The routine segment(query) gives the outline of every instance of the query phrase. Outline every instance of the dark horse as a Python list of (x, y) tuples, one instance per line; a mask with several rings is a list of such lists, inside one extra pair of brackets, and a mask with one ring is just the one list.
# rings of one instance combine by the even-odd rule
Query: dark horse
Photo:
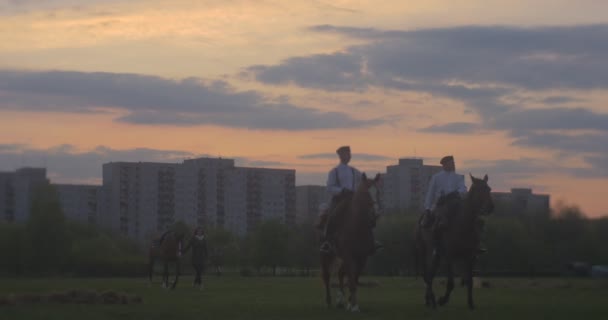
[(447, 285), (445, 294), (438, 301), (439, 305), (445, 305), (449, 300), (451, 292), (454, 287), (453, 262), (458, 261), (464, 262), (464, 280), (466, 284), (468, 293), (468, 305), (470, 309), (474, 309), (472, 290), (472, 281), (474, 265), (476, 261), (479, 241), (478, 221), (479, 216), (491, 213), (494, 205), (491, 196), (491, 188), (487, 185), (488, 178), (486, 174), (482, 180), (471, 176), (472, 184), (465, 198), (459, 206), (451, 212), (447, 212), (447, 220), (445, 226), (440, 230), (441, 234), (437, 249), (433, 237), (433, 230), (422, 228), (419, 223), (416, 229), (416, 256), (422, 259), (424, 276), (426, 287), (425, 301), (427, 306), (435, 308), (436, 302), (432, 284), (441, 260), (444, 259), (447, 267)]
[[(336, 212), (335, 217), (337, 226), (336, 235), (336, 251), (332, 253), (321, 253), (320, 257), (322, 270), (322, 276), (326, 292), (326, 306), (331, 307), (330, 280), (332, 266), (336, 263), (340, 263), (338, 272), (339, 288), (337, 305), (342, 308), (344, 301), (344, 277), (347, 276), (350, 295), (347, 307), (349, 311), (358, 312), (359, 308), (356, 295), (358, 280), (373, 246), (372, 228), (375, 222), (375, 207), (377, 203), (379, 191), (376, 185), (380, 178), (379, 174), (373, 179), (368, 179), (363, 172), (361, 181), (350, 202), (341, 212)], [(371, 187), (376, 187), (375, 200), (370, 191)]]
[(160, 244), (152, 246), (149, 251), (149, 262), (148, 266), (150, 286), (152, 283), (152, 279), (154, 268), (154, 264), (157, 259), (162, 261), (164, 268), (161, 286), (165, 288), (169, 288), (169, 269), (168, 267), (170, 262), (174, 262), (176, 267), (175, 274), (175, 279), (170, 289), (175, 289), (180, 273), (180, 260), (182, 243), (184, 235), (170, 230), (161, 237)]

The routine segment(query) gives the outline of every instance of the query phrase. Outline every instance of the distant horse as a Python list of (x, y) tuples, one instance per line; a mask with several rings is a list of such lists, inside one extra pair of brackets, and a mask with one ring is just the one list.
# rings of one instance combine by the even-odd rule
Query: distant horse
[[(335, 219), (338, 226), (336, 232), (336, 251), (329, 253), (321, 253), (322, 278), (325, 286), (327, 307), (331, 306), (330, 282), (331, 270), (334, 263), (341, 263), (338, 272), (339, 287), (337, 306), (343, 306), (344, 292), (344, 277), (347, 277), (350, 295), (348, 301), (347, 310), (355, 312), (359, 311), (357, 299), (357, 286), (359, 277), (366, 263), (368, 256), (374, 247), (372, 229), (375, 223), (375, 207), (379, 198), (379, 189), (376, 185), (380, 179), (379, 173), (374, 179), (367, 179), (364, 172), (360, 183), (351, 200), (340, 212), (335, 212)], [(375, 197), (372, 197), (371, 190), (375, 186)]]
[[(433, 281), (440, 263), (440, 259), (444, 258), (447, 266), (447, 285), (445, 294), (438, 301), (440, 306), (445, 305), (449, 300), (451, 292), (454, 287), (453, 263), (459, 260), (464, 262), (464, 280), (466, 284), (468, 293), (468, 305), (470, 309), (474, 309), (472, 290), (472, 281), (474, 265), (476, 261), (479, 241), (478, 228), (478, 216), (491, 213), (494, 207), (491, 195), (491, 188), (487, 185), (488, 178), (486, 174), (482, 180), (471, 176), (472, 184), (465, 198), (459, 206), (454, 210), (447, 212), (447, 220), (444, 227), (438, 231), (442, 233), (438, 244), (439, 248), (435, 248), (435, 240), (433, 240), (433, 230), (426, 229), (418, 224), (415, 234), (415, 248), (417, 257), (422, 258), (423, 268), (423, 276), (426, 286), (425, 300), (427, 307), (436, 308), (436, 302), (432, 286)], [(437, 254), (432, 254), (435, 249)]]
[(182, 243), (184, 236), (182, 233), (177, 233), (173, 231), (169, 231), (161, 237), (160, 244), (152, 246), (149, 251), (149, 261), (148, 268), (150, 285), (152, 284), (152, 280), (155, 261), (158, 260), (162, 261), (164, 268), (161, 287), (169, 288), (169, 263), (172, 262), (175, 264), (175, 279), (170, 289), (175, 289), (176, 285), (177, 285), (180, 273), (180, 260)]

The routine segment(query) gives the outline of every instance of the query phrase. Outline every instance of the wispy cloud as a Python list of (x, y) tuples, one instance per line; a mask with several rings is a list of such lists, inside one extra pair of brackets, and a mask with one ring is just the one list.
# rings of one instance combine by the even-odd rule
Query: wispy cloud
[[(608, 114), (581, 107), (563, 107), (558, 105), (575, 102), (584, 103), (579, 97), (564, 95), (547, 97), (539, 102), (553, 107), (535, 110), (525, 104), (529, 101), (518, 96), (522, 93), (540, 93), (546, 96), (546, 91), (560, 90), (577, 92), (608, 89), (608, 66), (603, 61), (608, 52), (608, 24), (543, 27), (479, 26), (410, 30), (383, 30), (367, 28), (321, 25), (310, 27), (311, 32), (334, 34), (369, 41), (335, 53), (289, 58), (276, 65), (252, 66), (244, 72), (261, 82), (274, 85), (293, 84), (303, 87), (331, 91), (360, 91), (377, 88), (429, 93), (434, 96), (452, 99), (464, 103), (467, 111), (479, 115), (479, 123), (472, 123), (459, 121), (434, 124), (418, 129), (425, 133), (477, 134), (484, 131), (502, 131), (514, 138), (514, 144), (535, 147), (545, 147), (533, 142), (544, 136), (543, 130), (560, 130), (565, 137), (586, 130), (608, 130)], [(579, 147), (580, 152), (596, 153), (598, 149), (585, 142)], [(554, 150), (570, 150), (567, 140), (564, 144), (555, 141)], [(582, 151), (584, 145), (590, 147)]]
[(310, 108), (294, 105), (287, 101), (271, 102), (260, 93), (253, 91), (238, 91), (225, 82), (191, 78), (179, 80), (172, 80), (159, 77), (133, 74), (71, 72), (61, 71), (36, 72), (0, 70), (0, 95), (3, 99), (0, 103), (0, 110), (60, 112), (99, 112), (103, 108), (112, 108), (129, 111), (127, 115), (117, 120), (122, 122), (145, 125), (154, 125), (159, 124), (181, 126), (206, 125), (215, 125), (239, 128), (276, 130), (305, 130), (370, 127), (389, 122), (389, 119), (378, 118), (360, 120), (340, 112), (325, 112)]
[[(357, 153), (352, 156), (358, 160), (356, 161), (382, 161), (391, 160), (392, 158), (381, 155), (362, 153)], [(311, 154), (301, 155), (297, 157), (300, 159), (307, 159), (305, 160), (314, 159), (337, 159), (337, 155), (334, 153), (318, 153), (316, 154)]]
[(0, 170), (14, 170), (19, 167), (26, 166), (47, 167), (49, 175), (61, 182), (101, 181), (102, 165), (108, 162), (124, 161), (129, 162), (160, 162), (177, 163), (186, 158), (197, 156), (189, 152), (174, 150), (160, 150), (145, 148), (140, 148), (120, 150), (102, 146), (97, 147), (91, 150), (79, 150), (74, 146), (66, 144), (47, 148), (36, 148), (25, 145), (8, 144), (0, 145)]
[(450, 123), (438, 125), (434, 125), (424, 128), (418, 130), (422, 132), (437, 133), (462, 134), (468, 134), (476, 132), (480, 129), (480, 125), (474, 123), (464, 122), (453, 122), (455, 123)]

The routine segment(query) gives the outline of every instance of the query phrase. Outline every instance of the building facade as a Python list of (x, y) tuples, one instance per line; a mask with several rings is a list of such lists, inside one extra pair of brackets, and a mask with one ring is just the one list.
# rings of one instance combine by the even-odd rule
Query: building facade
[(63, 214), (67, 219), (89, 224), (97, 224), (98, 214), (98, 208), (100, 201), (101, 191), (101, 186), (87, 185), (55, 184), (53, 185), (57, 191)]
[(30, 215), (31, 204), (36, 189), (41, 186), (48, 185), (49, 181), (46, 176), (46, 168), (40, 168), (24, 167), (12, 172), (0, 172), (0, 219), (9, 222), (23, 222), (27, 221)]
[(145, 241), (158, 236), (176, 221), (182, 221), (190, 226), (217, 227), (225, 229), (239, 235), (244, 235), (251, 231), (260, 221), (267, 219), (275, 219), (287, 224), (295, 224), (295, 170), (236, 167), (233, 159), (209, 158), (188, 159), (181, 163), (134, 163), (120, 162), (104, 164), (102, 193), (103, 203), (99, 221), (101, 225), (130, 237)]
[(406, 210), (418, 213), (423, 207), (426, 194), (431, 177), (436, 173), (442, 170), (441, 166), (424, 165), (422, 159), (408, 158), (399, 159), (398, 165), (387, 166), (387, 171), (383, 178), (383, 205), (389, 211), (399, 210), (400, 211)]
[(103, 164), (102, 205), (99, 220), (100, 225), (114, 231), (118, 231), (123, 235), (142, 241), (146, 241), (167, 229), (175, 220), (175, 192), (177, 164), (144, 162), (131, 163), (127, 162), (115, 162)]
[(514, 188), (509, 192), (492, 192), (492, 196), (496, 207), (496, 214), (501, 215), (511, 215), (534, 214), (545, 214), (549, 213), (550, 207), (550, 196), (545, 194), (534, 194), (531, 188)]
[(296, 186), (296, 224), (315, 222), (319, 214), (320, 206), (322, 204), (329, 204), (330, 200), (330, 196), (326, 186), (312, 185)]

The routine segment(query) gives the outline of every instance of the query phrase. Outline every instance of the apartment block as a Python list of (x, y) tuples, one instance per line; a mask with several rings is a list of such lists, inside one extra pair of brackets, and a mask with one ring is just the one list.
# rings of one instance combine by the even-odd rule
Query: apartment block
[(442, 170), (441, 166), (427, 165), (423, 164), (423, 160), (414, 158), (401, 158), (397, 165), (387, 166), (387, 171), (383, 178), (383, 194), (382, 198), (384, 207), (389, 210), (409, 210), (417, 212), (423, 208), (425, 197), (431, 177), (436, 173)]
[(186, 159), (183, 163), (133, 163), (121, 162), (104, 164), (103, 169), (102, 206), (100, 224), (127, 236), (144, 241), (159, 235), (176, 221), (182, 221), (191, 226), (220, 227), (239, 235), (244, 235), (252, 230), (263, 219), (276, 219), (284, 223), (291, 224), (295, 223), (295, 170), (236, 167), (233, 159), (211, 158)]
[(101, 186), (89, 185), (57, 184), (53, 184), (53, 185), (57, 191), (63, 214), (67, 219), (83, 223), (96, 224), (98, 217), (98, 207), (100, 203), (101, 191)]
[(319, 206), (324, 203), (329, 204), (330, 200), (330, 196), (326, 186), (312, 185), (296, 186), (296, 223), (298, 224), (317, 221), (316, 220), (319, 214)]
[(124, 235), (144, 242), (165, 230), (175, 221), (175, 192), (177, 164), (144, 162), (131, 163), (127, 162), (112, 162), (103, 165), (102, 205), (99, 222), (101, 226), (117, 231)]
[(514, 188), (509, 192), (492, 192), (492, 196), (496, 206), (496, 214), (503, 215), (516, 215), (525, 214), (548, 213), (550, 209), (550, 196), (545, 194), (534, 194), (531, 188)]
[(11, 172), (0, 172), (0, 219), (9, 222), (23, 222), (27, 221), (30, 215), (31, 205), (35, 190), (41, 186), (48, 185), (49, 181), (46, 176), (46, 168), (23, 167)]

